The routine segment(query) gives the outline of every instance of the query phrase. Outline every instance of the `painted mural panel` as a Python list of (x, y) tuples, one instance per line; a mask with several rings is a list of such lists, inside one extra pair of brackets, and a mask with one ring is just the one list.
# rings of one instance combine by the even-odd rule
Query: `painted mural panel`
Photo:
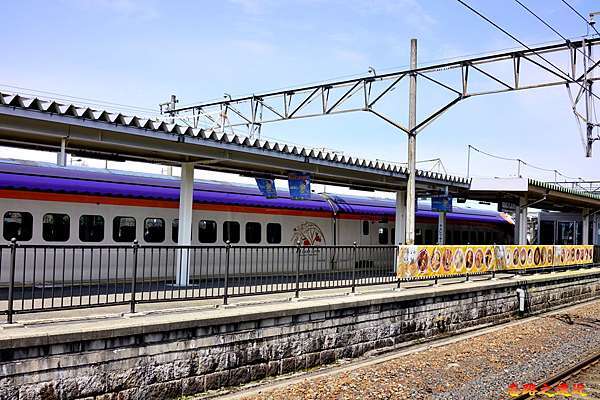
[(582, 265), (592, 263), (593, 259), (593, 246), (589, 245), (565, 246), (539, 245), (509, 245), (459, 246), (413, 245), (413, 246), (399, 246), (397, 274), (399, 278), (442, 277), (457, 274), (468, 274), (496, 271), (529, 269), (534, 268), (543, 268), (555, 266)]

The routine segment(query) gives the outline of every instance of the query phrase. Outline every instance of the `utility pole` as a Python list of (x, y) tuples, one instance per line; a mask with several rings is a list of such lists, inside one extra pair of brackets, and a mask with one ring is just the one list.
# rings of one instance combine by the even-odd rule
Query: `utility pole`
[[(416, 199), (416, 182), (415, 178), (416, 168), (416, 94), (417, 74), (411, 71), (409, 81), (409, 95), (408, 146), (408, 166), (409, 172), (406, 197), (406, 214), (405, 239), (407, 245), (414, 245), (415, 239), (415, 229)], [(410, 67), (412, 71), (417, 68), (417, 39), (411, 39)]]
[(469, 144), (468, 143), (467, 161), (467, 168), (466, 177), (469, 178), (470, 176), (470, 163), (471, 149), (471, 145)]
[[(176, 106), (179, 101), (176, 96), (177, 95), (171, 95), (170, 100), (170, 101), (162, 103), (159, 104), (160, 112), (161, 114), (168, 113), (170, 113), (170, 114), (172, 118), (169, 119), (170, 124), (174, 124), (175, 122), (175, 113), (171, 113), (170, 112), (176, 109)], [(172, 177), (173, 173), (173, 168), (170, 164), (168, 167), (167, 165), (167, 175)]]
[[(590, 157), (592, 156), (593, 132), (594, 124), (592, 121), (592, 106), (593, 102), (592, 93), (592, 76), (588, 76), (588, 59), (592, 60), (592, 48), (589, 43), (584, 46), (583, 50), (587, 57), (583, 57), (584, 63), (584, 68), (585, 80), (584, 84), (585, 90), (585, 101), (586, 123), (586, 157)], [(594, 72), (590, 72), (591, 75)]]
[[(588, 73), (588, 60), (592, 60), (592, 44), (583, 40), (583, 44), (582, 49), (585, 55), (583, 58), (584, 64), (584, 74), (585, 100), (586, 122), (586, 157), (592, 157), (592, 144), (597, 139), (593, 137), (594, 122), (598, 122), (596, 121), (592, 122), (592, 116), (593, 94), (592, 90), (593, 78), (593, 69)], [(600, 12), (589, 12), (588, 31), (591, 26), (596, 32), (594, 16), (600, 15)]]

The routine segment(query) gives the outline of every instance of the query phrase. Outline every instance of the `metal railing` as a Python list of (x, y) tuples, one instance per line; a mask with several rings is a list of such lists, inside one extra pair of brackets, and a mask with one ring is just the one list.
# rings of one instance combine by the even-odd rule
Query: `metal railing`
[[(298, 298), (301, 292), (322, 289), (348, 288), (353, 292), (360, 286), (390, 284), (420, 280), (466, 277), (503, 272), (518, 274), (553, 271), (557, 268), (541, 270), (537, 269), (460, 274), (442, 277), (398, 278), (396, 274), (397, 246), (301, 246), (233, 246), (228, 243), (222, 246), (142, 246), (135, 242), (129, 245), (113, 246), (21, 245), (14, 239), (10, 244), (0, 245), (0, 314), (6, 314), (8, 323), (12, 323), (14, 314), (118, 305), (128, 305), (131, 313), (135, 313), (137, 304), (172, 301), (220, 299), (225, 304), (233, 297), (282, 293), (292, 293)], [(599, 254), (597, 247), (593, 253)]]
[(7, 323), (12, 323), (14, 314), (128, 304), (132, 313), (136, 311), (136, 305), (142, 303), (185, 300), (221, 299), (225, 305), (231, 297), (291, 292), (298, 298), (301, 292), (320, 289), (349, 288), (354, 291), (357, 286), (396, 283), (395, 266), (397, 246), (233, 246), (228, 243), (222, 246), (142, 246), (137, 243), (122, 246), (21, 245), (14, 240), (9, 245), (0, 245), (0, 305), (0, 314), (7, 314)]

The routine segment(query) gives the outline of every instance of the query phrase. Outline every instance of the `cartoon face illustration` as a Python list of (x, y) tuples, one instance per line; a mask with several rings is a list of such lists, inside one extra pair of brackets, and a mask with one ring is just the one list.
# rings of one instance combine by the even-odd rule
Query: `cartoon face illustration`
[(299, 241), (302, 246), (326, 246), (326, 241), (323, 233), (319, 226), (314, 223), (310, 222), (304, 222), (293, 229), (292, 243), (295, 244)]

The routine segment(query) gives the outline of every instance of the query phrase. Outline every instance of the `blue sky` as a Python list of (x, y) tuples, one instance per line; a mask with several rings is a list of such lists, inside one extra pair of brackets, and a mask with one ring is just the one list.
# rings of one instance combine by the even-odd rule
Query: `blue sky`
[[(424, 62), (514, 47), (519, 45), (472, 14), (454, 0), (304, 1), (247, 0), (209, 1), (60, 0), (49, 2), (25, 1), (3, 3), (3, 61), (0, 65), (0, 85), (9, 85), (155, 109), (174, 92), (183, 104), (222, 97), (224, 92), (234, 95), (252, 93), (348, 75), (365, 74), (372, 65), (378, 72), (405, 66), (408, 62), (410, 37), (419, 40), (419, 61)], [(561, 87), (475, 98), (460, 103), (418, 136), (418, 159), (441, 158), (450, 173), (465, 175), (467, 144), (508, 157), (517, 157), (537, 165), (558, 169), (569, 176), (599, 179), (600, 144), (596, 146), (594, 159), (585, 159), (565, 89)], [(367, 158), (400, 161), (406, 161), (406, 139), (404, 134), (370, 115), (358, 114), (287, 122), (266, 126), (263, 132), (266, 136), (314, 147), (324, 147)], [(472, 4), (530, 45), (560, 39), (511, 0), (469, 0)], [(558, 0), (523, 0), (567, 37), (586, 34), (586, 25)], [(505, 176), (516, 173), (516, 163), (500, 162), (473, 155), (472, 173), (481, 176)], [(432, 106), (436, 97), (423, 84), (418, 103), (420, 112)], [(570, 1), (585, 16), (591, 11), (600, 11), (600, 3), (590, 0)], [(399, 119), (406, 116), (406, 98), (398, 98), (397, 109)], [(526, 174), (549, 180), (551, 175), (524, 168)]]

